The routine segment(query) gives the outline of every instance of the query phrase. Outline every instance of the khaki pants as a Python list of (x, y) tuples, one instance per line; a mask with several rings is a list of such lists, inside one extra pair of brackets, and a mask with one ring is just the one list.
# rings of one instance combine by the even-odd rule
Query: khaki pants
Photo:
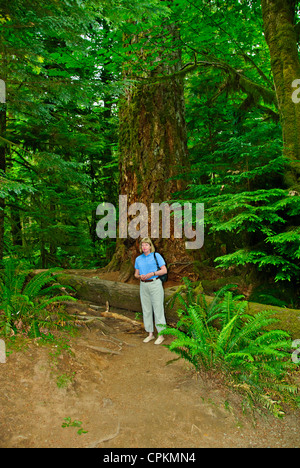
[(158, 279), (152, 282), (140, 282), (140, 295), (143, 313), (143, 318), (145, 329), (148, 333), (154, 332), (153, 319), (153, 313), (154, 311), (155, 325), (158, 332), (165, 328), (166, 321), (164, 311), (164, 291), (162, 283), (160, 279)]

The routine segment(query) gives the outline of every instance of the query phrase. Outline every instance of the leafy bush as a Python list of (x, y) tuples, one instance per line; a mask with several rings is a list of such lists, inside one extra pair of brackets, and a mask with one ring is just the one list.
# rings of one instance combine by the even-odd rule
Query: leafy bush
[(292, 382), (291, 374), (296, 368), (291, 359), (292, 342), (288, 333), (281, 330), (266, 330), (279, 320), (272, 318), (273, 311), (264, 311), (252, 316), (247, 313), (247, 302), (242, 300), (241, 296), (235, 297), (229, 289), (230, 285), (220, 290), (211, 304), (207, 304), (204, 295), (193, 297), (192, 287), (190, 282), (185, 278), (186, 290), (186, 297), (181, 292), (178, 298), (184, 307), (179, 310), (179, 321), (176, 328), (167, 327), (161, 332), (165, 335), (171, 335), (175, 338), (168, 348), (188, 361), (200, 372), (208, 372), (216, 375), (232, 388), (244, 394), (252, 406), (261, 406), (269, 410), (277, 417), (284, 415), (282, 403), (294, 400), (298, 390)]
[[(62, 286), (57, 284), (53, 284), (55, 280), (52, 275), (55, 269), (48, 270), (40, 272), (27, 282), (29, 271), (16, 263), (12, 258), (5, 262), (5, 267), (0, 276), (0, 330), (6, 337), (16, 333), (20, 330), (26, 331), (30, 336), (37, 337), (41, 336), (40, 329), (43, 326), (50, 329), (51, 323), (50, 314), (48, 308), (55, 303), (68, 300), (76, 300), (71, 296), (66, 294), (62, 296), (61, 292)], [(58, 288), (59, 294), (55, 294)], [(56, 325), (59, 325), (57, 320)]]

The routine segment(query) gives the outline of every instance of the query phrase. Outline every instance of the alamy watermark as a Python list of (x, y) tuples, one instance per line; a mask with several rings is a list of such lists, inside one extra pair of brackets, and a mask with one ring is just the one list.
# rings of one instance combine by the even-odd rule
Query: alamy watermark
[(292, 101), (296, 104), (300, 103), (300, 79), (295, 79), (292, 83), (292, 87), (294, 88), (298, 88), (292, 93)]
[[(119, 238), (126, 238), (130, 237), (134, 239), (141, 238), (149, 236), (154, 239), (159, 237), (166, 238), (171, 238), (171, 224), (173, 223), (172, 235), (176, 238), (185, 238), (191, 240), (184, 243), (187, 249), (200, 249), (204, 243), (204, 203), (185, 203), (181, 204), (176, 202), (170, 204), (166, 202), (158, 203), (152, 203), (150, 207), (150, 213), (145, 203), (137, 202), (128, 206), (128, 199), (126, 195), (119, 195), (119, 207), (118, 211), (119, 215), (118, 232)], [(104, 202), (97, 206), (96, 214), (104, 217), (97, 223), (96, 232), (98, 237), (102, 239), (107, 238), (117, 238), (117, 209), (112, 203)], [(132, 218), (128, 223), (128, 218)]]
[(300, 339), (297, 339), (293, 341), (292, 346), (293, 348), (297, 348), (292, 354), (292, 359), (293, 363), (298, 364), (300, 363)]
[(6, 346), (4, 340), (0, 339), (0, 364), (6, 363)]
[(4, 81), (5, 80), (0, 79), (0, 103), (4, 104), (6, 101), (6, 85)]

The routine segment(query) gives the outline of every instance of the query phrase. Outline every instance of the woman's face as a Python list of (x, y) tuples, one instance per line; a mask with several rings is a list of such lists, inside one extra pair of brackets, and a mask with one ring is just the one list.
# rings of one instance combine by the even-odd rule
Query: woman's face
[(148, 254), (150, 253), (151, 248), (150, 244), (146, 243), (142, 243), (142, 249), (143, 253), (147, 255)]

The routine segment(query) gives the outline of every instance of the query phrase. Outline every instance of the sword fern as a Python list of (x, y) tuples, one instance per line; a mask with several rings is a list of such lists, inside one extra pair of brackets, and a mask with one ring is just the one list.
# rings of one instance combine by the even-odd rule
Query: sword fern
[(29, 280), (29, 271), (16, 263), (14, 259), (10, 259), (5, 262), (5, 267), (0, 276), (0, 331), (6, 336), (17, 333), (20, 329), (35, 337), (41, 336), (40, 329), (43, 325), (48, 329), (51, 325), (50, 314), (48, 309), (52, 304), (75, 299), (68, 294), (61, 294), (62, 285), (55, 284), (55, 278), (52, 276), (56, 269), (50, 269), (39, 273)]
[(298, 388), (290, 380), (290, 374), (297, 368), (291, 359), (292, 342), (289, 334), (283, 330), (271, 329), (278, 320), (272, 317), (273, 311), (264, 311), (252, 316), (247, 313), (247, 301), (241, 301), (241, 296), (234, 298), (232, 292), (225, 288), (217, 294), (217, 298), (209, 307), (203, 297), (201, 301), (186, 303), (185, 311), (180, 310), (180, 319), (176, 328), (167, 327), (161, 333), (165, 335), (172, 335), (175, 339), (167, 347), (191, 363), (198, 372), (208, 372), (217, 374), (227, 384), (245, 394), (251, 403), (261, 404), (279, 417), (283, 414), (282, 406), (279, 401), (288, 401), (291, 395), (296, 396)]

